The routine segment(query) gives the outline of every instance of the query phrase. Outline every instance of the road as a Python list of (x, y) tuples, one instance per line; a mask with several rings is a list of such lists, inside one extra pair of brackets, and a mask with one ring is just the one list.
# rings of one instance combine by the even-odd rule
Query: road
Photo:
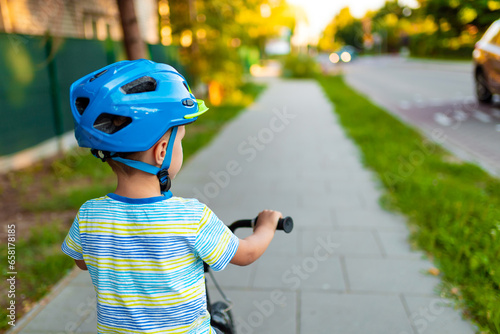
[(413, 60), (395, 56), (358, 58), (352, 63), (339, 65), (348, 83), (353, 87), (366, 95), (379, 105), (421, 130), (430, 137), (434, 134), (443, 134), (443, 146), (463, 160), (475, 162), (493, 174), (500, 175), (500, 146), (498, 142), (500, 138), (500, 101), (496, 100), (489, 106), (478, 104), (473, 96), (474, 84), (472, 75), (473, 63), (418, 60)]

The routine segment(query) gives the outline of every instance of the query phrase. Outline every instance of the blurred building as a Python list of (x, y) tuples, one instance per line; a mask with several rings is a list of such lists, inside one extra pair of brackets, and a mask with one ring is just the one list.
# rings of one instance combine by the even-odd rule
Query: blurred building
[[(56, 36), (103, 40), (109, 37), (114, 40), (121, 40), (122, 34), (119, 13), (116, 0), (0, 0), (0, 32), (33, 35), (43, 35), (47, 33)], [(158, 24), (158, 6), (156, 0), (135, 0), (136, 13), (143, 38), (147, 43), (154, 44), (159, 43)]]

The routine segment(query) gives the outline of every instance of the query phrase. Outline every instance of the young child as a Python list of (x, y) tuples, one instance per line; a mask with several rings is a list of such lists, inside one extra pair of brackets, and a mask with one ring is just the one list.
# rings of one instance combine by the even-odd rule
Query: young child
[(267, 210), (260, 213), (253, 235), (240, 240), (222, 223), (208, 207), (194, 199), (174, 198), (169, 190), (171, 180), (181, 168), (183, 157), (181, 142), (185, 133), (185, 125), (195, 121), (207, 109), (202, 101), (195, 99), (183, 77), (171, 66), (146, 60), (118, 62), (92, 73), (75, 82), (71, 87), (70, 101), (75, 122), (75, 133), (79, 146), (91, 148), (93, 154), (110, 165), (117, 177), (117, 190), (103, 197), (91, 200), (82, 205), (62, 246), (63, 252), (72, 257), (80, 269), (89, 271), (97, 296), (98, 333), (214, 333), (207, 310), (203, 266), (204, 261), (214, 270), (222, 270), (227, 264), (248, 265), (260, 257), (271, 242), (281, 213)]

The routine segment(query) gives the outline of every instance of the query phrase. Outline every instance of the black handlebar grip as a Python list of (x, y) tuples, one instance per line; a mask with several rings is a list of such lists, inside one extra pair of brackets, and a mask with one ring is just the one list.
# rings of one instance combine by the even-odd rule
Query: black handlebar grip
[(293, 229), (293, 220), (292, 218), (288, 216), (289, 217), (281, 218), (279, 219), (277, 227), (277, 230), (282, 230), (287, 233), (290, 233)]
[[(230, 230), (234, 233), (236, 229), (241, 228), (249, 228), (254, 227), (255, 223), (256, 222), (258, 217), (254, 218), (256, 219), (249, 219), (239, 220), (234, 222), (229, 226), (228, 226)], [(290, 217), (286, 217), (284, 218), (280, 218), (278, 222), (277, 229), (278, 230), (282, 230), (287, 233), (290, 233), (293, 229), (293, 219)]]

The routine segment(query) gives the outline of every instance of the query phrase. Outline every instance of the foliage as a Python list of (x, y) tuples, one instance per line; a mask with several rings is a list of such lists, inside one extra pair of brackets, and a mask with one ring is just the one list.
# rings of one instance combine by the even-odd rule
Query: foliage
[[(474, 25), (481, 31), (487, 29), (490, 24), (498, 18), (500, 1), (454, 0), (432, 0), (422, 3), (421, 10), (421, 14), (426, 16), (430, 15), (435, 18), (440, 25), (439, 33), (445, 33), (449, 31), (452, 35), (458, 36), (469, 25)], [(443, 22), (449, 23), (444, 25)]]
[(415, 57), (426, 57), (452, 59), (470, 59), (474, 49), (474, 45), (461, 45), (458, 43), (450, 45), (450, 40), (445, 38), (440, 38), (436, 35), (420, 34), (416, 34), (411, 37), (409, 46), (411, 51), (411, 55)]
[(311, 78), (316, 76), (319, 72), (319, 66), (314, 58), (306, 54), (291, 54), (286, 56), (283, 62), (283, 76), (291, 78)]
[(348, 9), (343, 9), (332, 21), (325, 30), (319, 44), (319, 49), (327, 51), (333, 51), (339, 48), (341, 44), (348, 44), (353, 45), (367, 53), (397, 52), (403, 47), (409, 47), (411, 54), (416, 56), (464, 58), (471, 58), (471, 52), (474, 45), (491, 23), (499, 17), (500, 11), (500, 0), (485, 0), (481, 1), (471, 0), (419, 0), (419, 8), (404, 7), (396, 0), (386, 0), (385, 4), (378, 10), (366, 13), (362, 19), (353, 18)]
[(319, 41), (318, 45), (320, 50), (329, 51), (335, 51), (344, 45), (351, 45), (357, 48), (361, 48), (363, 41), (363, 32), (361, 20), (354, 18), (351, 13), (349, 7), (345, 7), (335, 16), (325, 29)]
[(294, 14), (294, 9), (283, 0), (270, 1), (266, 0), (193, 0), (191, 8), (188, 1), (170, 0), (170, 20), (174, 44), (181, 44), (183, 34), (191, 37), (192, 42), (187, 44), (182, 49), (182, 58), (191, 79), (197, 84), (208, 85), (208, 92), (213, 104), (218, 104), (220, 99), (213, 98), (212, 94), (226, 98), (231, 96), (241, 84), (244, 70), (249, 68), (246, 55), (258, 53), (263, 54), (266, 41), (275, 36), (279, 36), (284, 28), (293, 30), (295, 25)]
[(475, 44), (492, 22), (498, 18), (500, 7), (493, 6), (494, 2), (500, 6), (500, 1), (476, 1), (468, 0), (464, 1), (450, 0), (434, 0), (423, 3), (421, 8), (415, 11), (414, 20), (433, 20), (436, 28), (428, 32), (418, 31), (412, 32), (410, 48), (412, 55), (419, 56), (447, 57), (460, 58), (471, 58), (473, 49)]
[(500, 181), (490, 176), (475, 165), (450, 158), (449, 154), (436, 144), (425, 139), (415, 130), (407, 126), (345, 85), (341, 77), (323, 77), (318, 80), (334, 105), (342, 124), (348, 133), (359, 145), (363, 153), (364, 164), (376, 171), (386, 189), (385, 202), (387, 206), (399, 210), (407, 216), (411, 225), (412, 238), (420, 247), (431, 255), (442, 272), (444, 294), (454, 298), (482, 328), (484, 333), (497, 333), (500, 326)]
[(337, 30), (335, 37), (338, 40), (344, 45), (349, 45), (357, 47), (362, 46), (362, 24), (360, 20), (353, 20), (353, 21)]

